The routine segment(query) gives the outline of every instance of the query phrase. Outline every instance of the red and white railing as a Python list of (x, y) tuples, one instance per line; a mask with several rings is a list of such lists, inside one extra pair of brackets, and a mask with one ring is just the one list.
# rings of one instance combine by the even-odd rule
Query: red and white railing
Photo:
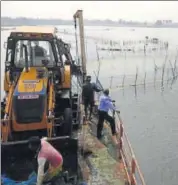
[(139, 165), (137, 161), (131, 145), (127, 135), (124, 128), (123, 122), (119, 113), (116, 113), (115, 117), (116, 121), (116, 128), (119, 134), (118, 133), (119, 156), (123, 161), (125, 170), (127, 175), (128, 183), (130, 185), (146, 185), (143, 175), (140, 169)]

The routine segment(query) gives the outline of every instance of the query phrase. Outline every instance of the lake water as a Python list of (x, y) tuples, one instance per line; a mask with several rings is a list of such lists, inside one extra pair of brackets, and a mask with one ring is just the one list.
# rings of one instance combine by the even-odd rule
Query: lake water
[[(164, 28), (160, 29), (154, 28), (125, 28), (91, 27), (85, 27), (86, 45), (87, 67), (90, 75), (94, 76), (93, 71), (97, 71), (98, 65), (96, 47), (100, 47), (108, 48), (110, 40), (117, 42), (113, 48), (136, 48), (136, 52), (111, 52), (98, 50), (101, 65), (99, 78), (105, 88), (111, 87), (111, 96), (117, 100), (117, 104), (121, 111), (121, 115), (124, 121), (125, 127), (139, 163), (144, 174), (145, 180), (147, 185), (177, 185), (178, 179), (178, 113), (178, 84), (176, 80), (172, 85), (173, 72), (171, 68), (174, 66), (178, 47), (178, 36), (177, 38), (178, 29), (172, 29)], [(63, 39), (71, 44), (71, 50), (74, 57), (76, 55), (75, 48), (75, 43), (74, 30), (72, 26), (59, 26), (59, 36)], [(159, 48), (162, 46), (148, 44), (149, 47), (145, 56), (143, 51), (145, 36), (152, 38), (158, 38), (162, 43), (168, 41), (169, 43), (168, 51)], [(3, 45), (9, 34), (9, 31), (1, 31), (1, 85), (3, 82), (3, 78), (5, 55), (5, 51)], [(135, 82), (136, 70), (138, 71), (137, 84), (136, 88), (132, 86)], [(155, 63), (158, 68), (156, 75), (154, 71)], [(166, 60), (164, 76), (162, 67)], [(150, 49), (154, 47), (158, 47), (155, 52)], [(123, 47), (123, 41), (128, 44)], [(124, 84), (124, 88), (119, 87)]]

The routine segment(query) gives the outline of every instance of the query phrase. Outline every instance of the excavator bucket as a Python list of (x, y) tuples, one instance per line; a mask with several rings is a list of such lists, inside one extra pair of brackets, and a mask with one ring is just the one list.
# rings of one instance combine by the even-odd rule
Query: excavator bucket
[[(28, 147), (28, 141), (26, 140), (24, 141), (20, 141), (4, 143), (1, 143), (1, 175), (5, 176), (16, 181), (23, 181), (27, 180), (29, 176), (32, 172), (37, 170), (37, 162), (35, 158), (35, 154), (30, 151)], [(74, 177), (75, 175), (77, 178), (78, 168), (78, 153), (77, 155), (78, 147), (78, 142), (76, 139), (72, 139), (68, 137), (55, 137), (57, 138), (48, 139), (48, 143), (49, 141), (62, 155), (64, 160), (63, 167), (63, 171), (68, 171), (69, 175)]]

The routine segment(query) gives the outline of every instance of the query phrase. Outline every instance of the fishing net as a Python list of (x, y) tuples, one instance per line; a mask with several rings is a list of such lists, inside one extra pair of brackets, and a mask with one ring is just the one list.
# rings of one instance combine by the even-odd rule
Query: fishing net
[(100, 81), (98, 80), (100, 79), (96, 79), (96, 85), (99, 89), (103, 90), (103, 87)]
[(28, 180), (20, 182), (15, 181), (9, 178), (4, 175), (1, 176), (1, 184), (4, 185), (36, 185), (37, 180), (37, 176), (35, 172), (32, 172), (29, 176)]

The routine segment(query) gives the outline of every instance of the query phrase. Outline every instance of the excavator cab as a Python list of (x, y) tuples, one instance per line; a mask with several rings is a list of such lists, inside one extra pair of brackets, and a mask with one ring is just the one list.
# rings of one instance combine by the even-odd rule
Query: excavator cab
[[(77, 141), (72, 138), (74, 134), (73, 129), (74, 124), (80, 125), (80, 98), (80, 94), (72, 92), (72, 70), (74, 66), (68, 45), (56, 36), (56, 28), (36, 27), (25, 27), (23, 26), (13, 31), (8, 38), (7, 45), (5, 67), (4, 89), (6, 96), (1, 104), (1, 145), (2, 149), (1, 153), (2, 161), (5, 161), (2, 165), (2, 170), (5, 174), (9, 168), (11, 170), (10, 161), (16, 162), (19, 159), (24, 161), (28, 158), (30, 162), (32, 158), (24, 143), (27, 139), (32, 136), (47, 137), (56, 141), (52, 142), (64, 155), (64, 164), (67, 171), (77, 172)], [(67, 165), (70, 160), (74, 161), (74, 167), (72, 168), (73, 165)], [(79, 76), (80, 74), (80, 67), (77, 67)], [(64, 58), (68, 61), (66, 65)], [(66, 146), (68, 147), (66, 152)]]

